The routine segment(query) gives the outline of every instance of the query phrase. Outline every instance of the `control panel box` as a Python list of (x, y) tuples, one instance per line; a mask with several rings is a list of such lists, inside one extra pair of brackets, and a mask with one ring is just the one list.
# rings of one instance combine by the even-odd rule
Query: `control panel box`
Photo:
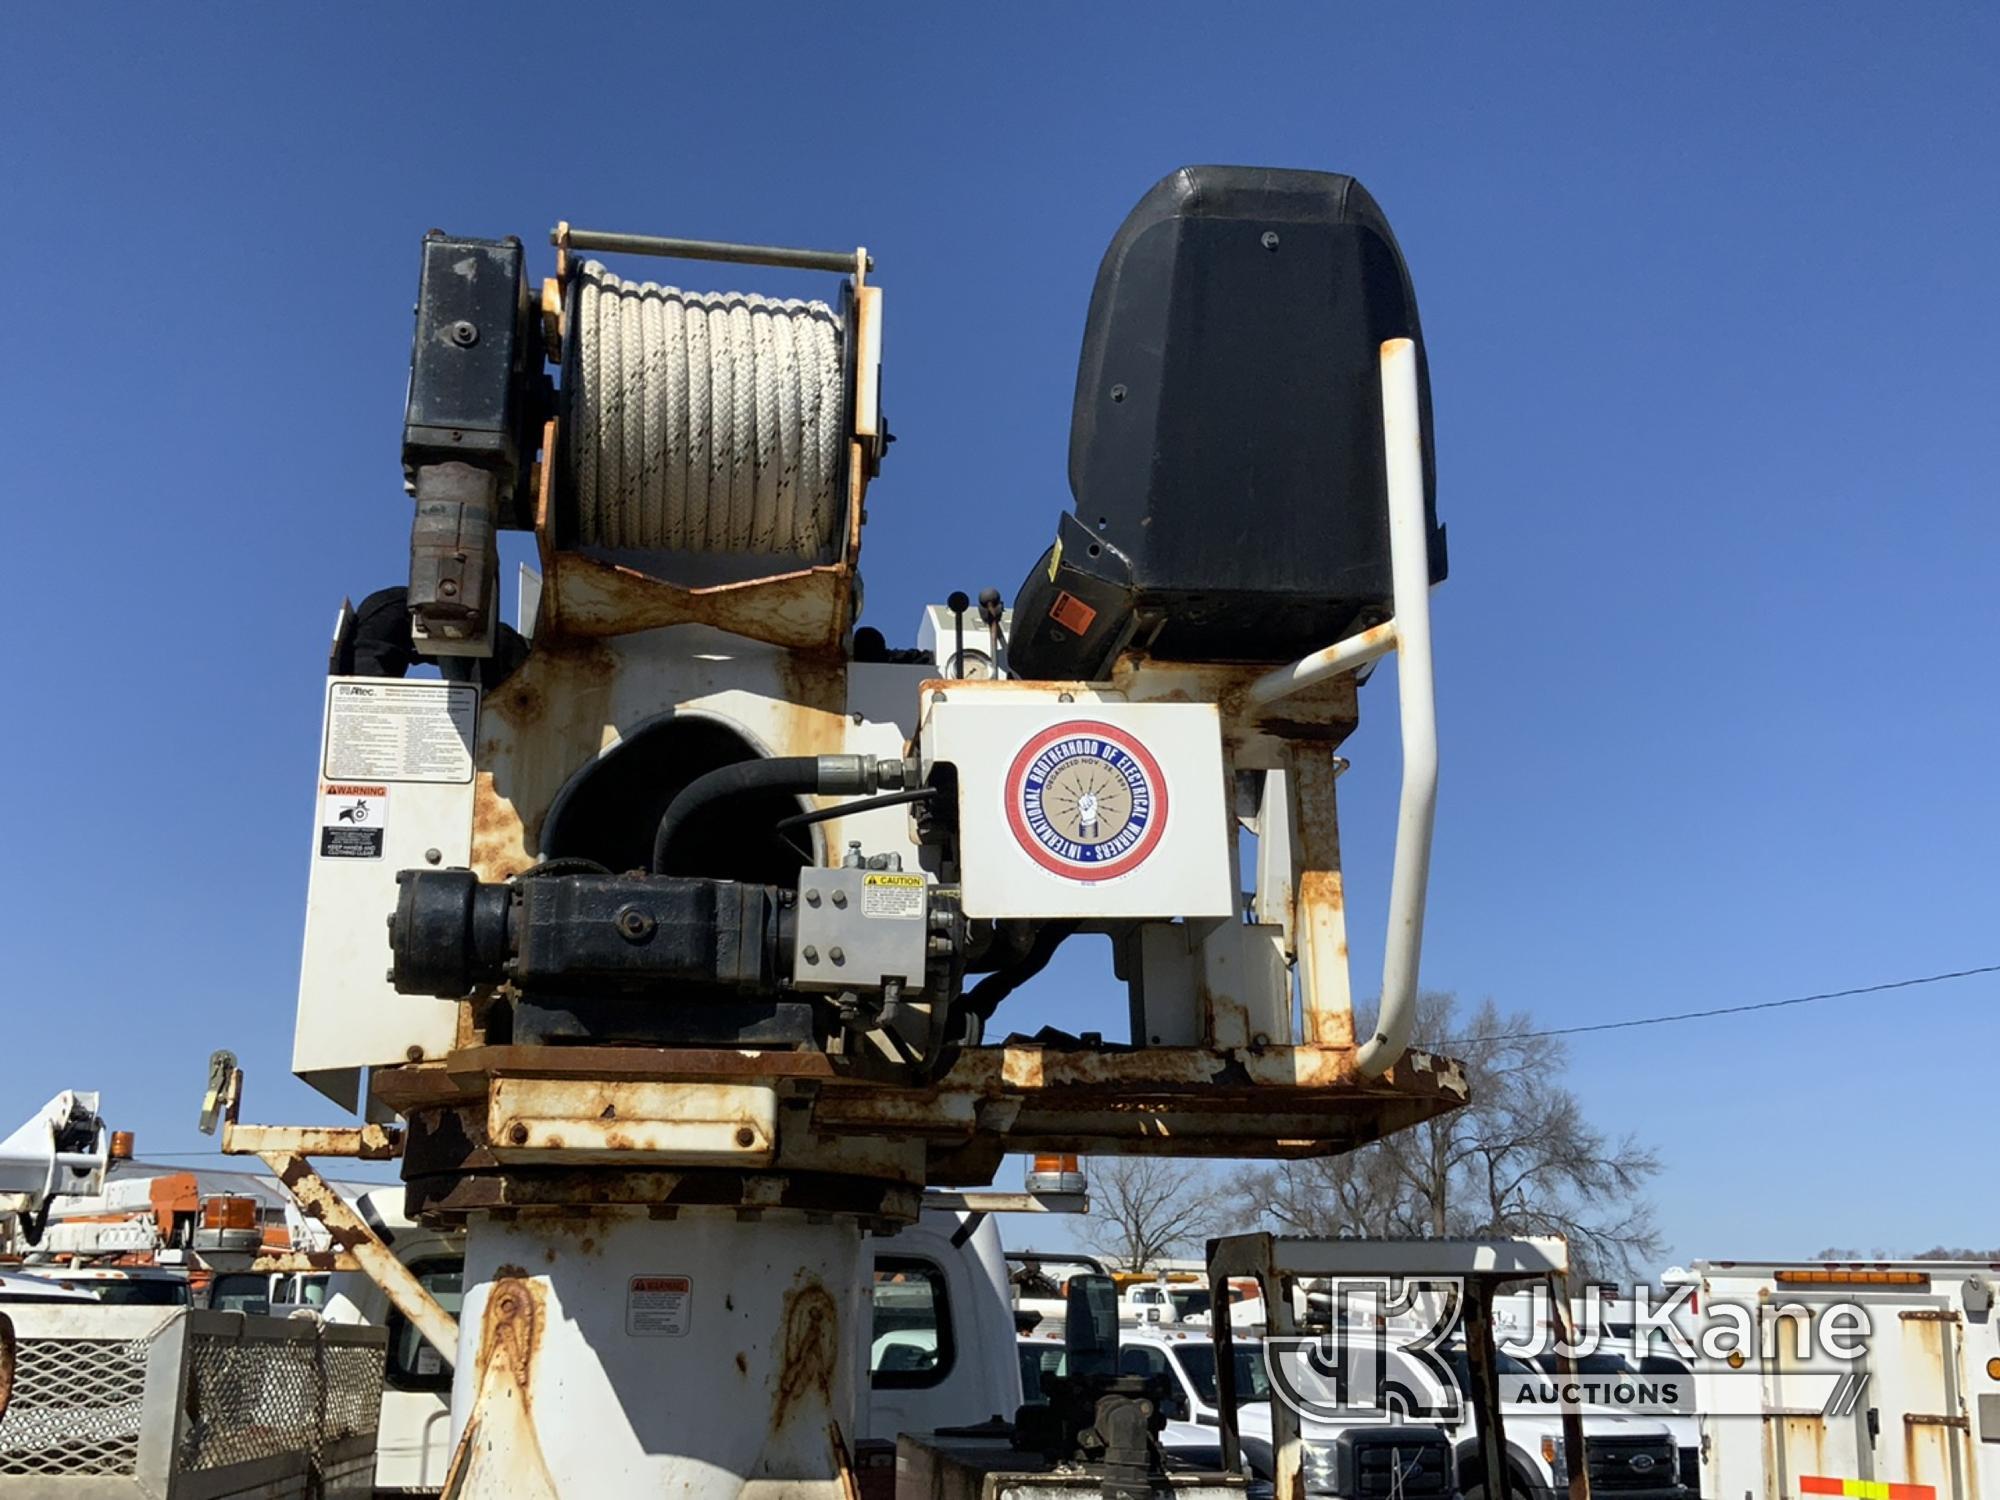
[(457, 1003), (396, 994), (387, 977), (392, 957), (387, 923), (397, 904), (397, 871), (466, 867), (470, 862), (474, 785), (473, 748), (480, 693), (471, 684), (372, 677), (330, 677), (327, 682), (292, 1070), (341, 1105), (356, 1106), (359, 1068), (444, 1055), (454, 1043)]

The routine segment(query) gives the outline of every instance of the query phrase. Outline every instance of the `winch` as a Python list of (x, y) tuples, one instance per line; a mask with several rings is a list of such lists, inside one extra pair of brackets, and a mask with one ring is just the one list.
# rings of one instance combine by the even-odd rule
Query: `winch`
[[(891, 438), (882, 407), (883, 294), (870, 253), (761, 247), (556, 226), (553, 275), (533, 287), (519, 240), (424, 238), (402, 462), (414, 505), (407, 579), (342, 608), (328, 676), (294, 1069), (333, 1099), (405, 1125), (396, 1138), (412, 1215), (470, 1232), (453, 1412), (465, 1494), (512, 1493), (538, 1467), (550, 1493), (633, 1494), (730, 1494), (762, 1481), (840, 1489), (867, 1298), (856, 1271), (859, 1236), (911, 1220), (925, 1187), (986, 1185), (1008, 1152), (1284, 1157), (1340, 1152), (1464, 1102), (1458, 1065), (1409, 1048), (1437, 776), (1427, 593), (1443, 577), (1423, 344), (1408, 272), (1382, 211), (1353, 178), (1314, 172), (1196, 166), (1164, 178), (1119, 227), (1096, 277), (1077, 377), (1069, 467), (1073, 504), (1013, 597), (941, 554), (938, 598), (905, 647), (857, 625), (863, 521), (898, 527), (928, 496), (869, 501)], [(1352, 1019), (1335, 783), (1368, 666), (1395, 651), (1403, 770), (1379, 1017), (1361, 1038)], [(1035, 1001), (1033, 982), (1062, 943), (1106, 937), (1131, 1030), (1108, 1038)], [(725, 1369), (791, 1371), (751, 1390), (767, 1422), (674, 1424), (631, 1399), (647, 1382), (697, 1390)], [(635, 268), (667, 260), (831, 274), (833, 295), (805, 301), (641, 280)], [(617, 1304), (641, 1285), (685, 1301), (629, 1348)], [(530, 532), (537, 558), (504, 611), (497, 537)], [(738, 1304), (728, 1271), (778, 1255), (777, 1284)], [(1141, 1419), (1116, 1440), (1128, 1484), (1149, 1484)]]

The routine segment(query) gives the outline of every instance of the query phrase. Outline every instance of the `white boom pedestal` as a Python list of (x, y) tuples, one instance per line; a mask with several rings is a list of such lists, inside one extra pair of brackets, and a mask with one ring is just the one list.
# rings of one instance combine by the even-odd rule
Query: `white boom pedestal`
[(451, 1401), (454, 1462), (466, 1500), (613, 1499), (670, 1495), (691, 1500), (836, 1500), (841, 1493), (839, 1445), (852, 1447), (858, 1391), (864, 1390), (870, 1303), (862, 1284), (859, 1228), (852, 1220), (808, 1223), (802, 1214), (774, 1210), (749, 1223), (730, 1211), (683, 1210), (677, 1218), (654, 1220), (641, 1211), (606, 1210), (588, 1218), (497, 1220), (474, 1215), (468, 1235), (458, 1372)]

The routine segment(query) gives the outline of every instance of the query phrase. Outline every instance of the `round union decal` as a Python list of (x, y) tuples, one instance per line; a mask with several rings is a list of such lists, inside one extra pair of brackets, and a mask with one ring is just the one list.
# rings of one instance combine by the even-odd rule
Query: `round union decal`
[(1158, 762), (1137, 738), (1109, 724), (1093, 720), (1071, 720), (1054, 725), (1033, 737), (1014, 758), (1004, 783), (1005, 812), (1016, 839), (1035, 862), (1056, 875), (1086, 883), (1112, 879), (1135, 870), (1158, 848), (1167, 815), (1167, 790)]

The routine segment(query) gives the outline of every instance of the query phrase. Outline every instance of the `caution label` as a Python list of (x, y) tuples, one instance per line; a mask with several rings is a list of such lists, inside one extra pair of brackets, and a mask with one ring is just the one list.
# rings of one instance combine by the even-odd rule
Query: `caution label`
[(322, 775), (328, 781), (373, 781), (466, 784), (473, 778), (472, 750), (478, 705), (478, 688), (468, 684), (370, 679), (365, 681), (337, 680), (329, 685)]
[(628, 1335), (638, 1337), (682, 1337), (688, 1333), (691, 1319), (692, 1279), (684, 1276), (654, 1275), (632, 1277), (628, 1284), (626, 1323)]
[(383, 857), (389, 806), (389, 787), (383, 784), (330, 784), (323, 787), (318, 854), (323, 858), (378, 859)]
[(1080, 636), (1086, 634), (1097, 617), (1097, 610), (1067, 591), (1060, 591), (1048, 610), (1050, 620)]
[(924, 915), (925, 899), (924, 895), (925, 881), (923, 875), (887, 872), (870, 872), (864, 878), (863, 916), (867, 918), (919, 919)]

